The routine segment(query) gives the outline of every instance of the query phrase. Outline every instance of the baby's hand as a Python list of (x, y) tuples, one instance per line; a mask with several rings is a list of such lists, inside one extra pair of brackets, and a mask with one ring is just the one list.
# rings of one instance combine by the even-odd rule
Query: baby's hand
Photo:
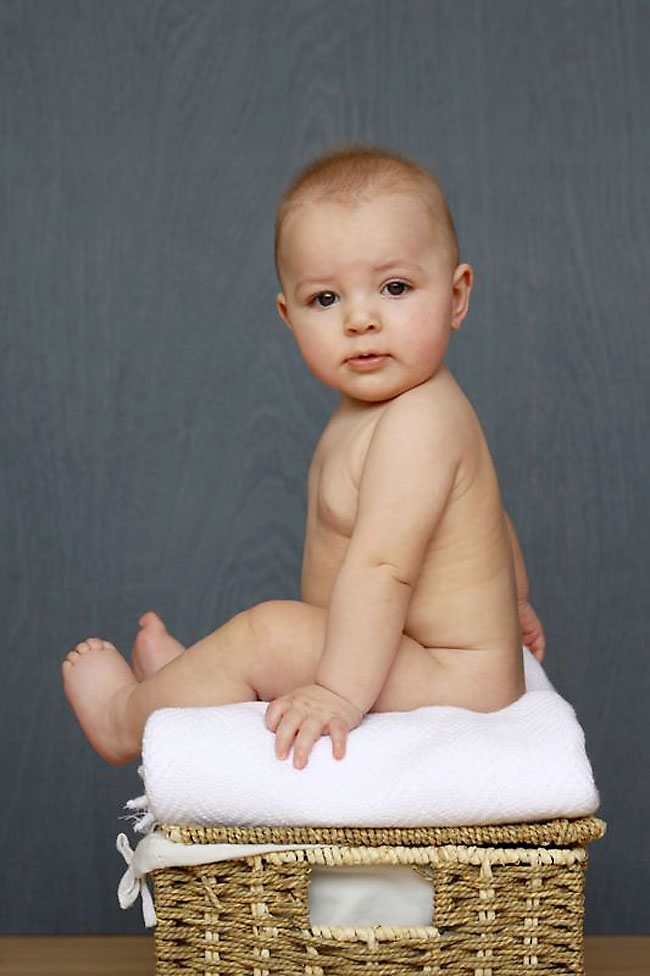
[(544, 656), (546, 643), (543, 628), (540, 620), (532, 606), (526, 600), (518, 604), (519, 618), (523, 642), (532, 652), (537, 660), (541, 662)]
[(352, 703), (320, 685), (314, 684), (295, 689), (292, 693), (276, 699), (269, 704), (265, 714), (266, 727), (276, 733), (275, 752), (278, 759), (286, 759), (293, 743), (293, 764), (296, 769), (305, 768), (314, 742), (324, 734), (330, 734), (334, 759), (342, 759), (345, 753), (347, 733), (361, 723), (364, 715)]

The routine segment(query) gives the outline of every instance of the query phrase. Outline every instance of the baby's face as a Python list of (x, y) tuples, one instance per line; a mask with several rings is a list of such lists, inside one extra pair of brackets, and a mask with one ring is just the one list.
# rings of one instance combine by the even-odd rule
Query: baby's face
[[(471, 282), (471, 268), (463, 264), (454, 269), (448, 246), (422, 202), (405, 193), (395, 193), (350, 205), (329, 201), (310, 201), (288, 215), (283, 231), (281, 269), (284, 291), (277, 298), (278, 311), (292, 331), (305, 361), (316, 377), (354, 401), (379, 402), (392, 398), (432, 377), (443, 362), (452, 326), (457, 328), (464, 314), (461, 291), (465, 290), (465, 310)], [(369, 354), (375, 358), (354, 358)]]

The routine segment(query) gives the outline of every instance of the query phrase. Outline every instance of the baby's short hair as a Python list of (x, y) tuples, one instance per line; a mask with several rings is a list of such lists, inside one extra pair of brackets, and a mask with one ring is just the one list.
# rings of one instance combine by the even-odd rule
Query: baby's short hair
[(276, 272), (280, 281), (279, 256), (282, 228), (287, 217), (292, 210), (308, 200), (333, 200), (345, 203), (353, 203), (381, 192), (408, 192), (421, 198), (440, 231), (450, 251), (454, 268), (459, 262), (459, 246), (452, 216), (443, 191), (437, 179), (424, 167), (397, 152), (373, 146), (350, 144), (334, 148), (316, 157), (302, 169), (285, 190), (277, 209), (275, 227), (274, 255)]

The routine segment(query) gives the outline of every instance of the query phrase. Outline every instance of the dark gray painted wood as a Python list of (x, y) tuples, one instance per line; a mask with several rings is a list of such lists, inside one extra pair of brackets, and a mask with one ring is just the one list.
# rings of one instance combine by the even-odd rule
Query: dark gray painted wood
[(276, 597), (297, 597), (305, 504), (304, 480), (313, 444), (336, 398), (306, 371), (273, 307), (272, 221), (278, 194), (300, 164), (330, 144), (357, 139), (396, 147), (435, 169), (449, 193), (465, 256), (478, 275), (469, 316), (448, 360), (483, 419), (549, 637), (548, 674), (578, 710), (611, 831), (593, 850), (588, 897), (587, 932), (648, 932), (648, 683), (645, 591), (648, 563), (648, 223), (650, 6), (647, 2), (503, 2), (275, 0), (271, 2), (5, 1), (0, 6), (2, 421), (2, 597), (5, 671), (2, 683), (2, 930), (9, 932), (138, 932), (139, 914), (121, 915), (114, 898), (122, 863), (112, 846), (123, 801), (140, 791), (135, 766), (119, 770), (102, 765), (85, 742), (60, 694), (60, 658), (81, 638), (98, 633), (128, 652), (141, 611), (154, 606), (183, 641), (191, 643), (249, 604)]

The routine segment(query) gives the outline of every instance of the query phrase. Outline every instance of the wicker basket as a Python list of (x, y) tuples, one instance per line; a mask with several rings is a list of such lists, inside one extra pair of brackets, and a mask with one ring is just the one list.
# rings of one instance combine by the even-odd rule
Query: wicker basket
[[(409, 974), (493, 976), (583, 974), (582, 930), (587, 843), (603, 835), (606, 824), (594, 818), (530, 824), (452, 828), (187, 828), (163, 827), (168, 838), (188, 843), (320, 844), (325, 846), (270, 853), (205, 865), (161, 870), (154, 872), (158, 923), (156, 931), (157, 976), (192, 973), (210, 976), (405, 976)], [(434, 925), (418, 927), (327, 928), (310, 926), (307, 892), (312, 866), (366, 865), (407, 864), (433, 884)]]

